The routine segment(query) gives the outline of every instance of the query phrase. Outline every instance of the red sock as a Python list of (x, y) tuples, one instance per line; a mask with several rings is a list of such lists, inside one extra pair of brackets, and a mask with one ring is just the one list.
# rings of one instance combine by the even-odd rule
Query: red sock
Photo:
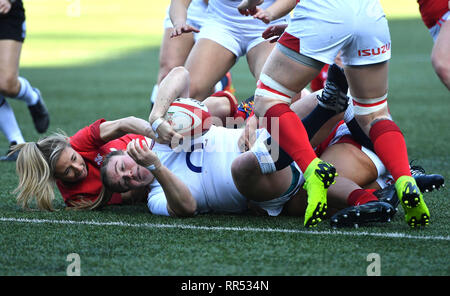
[(378, 199), (373, 193), (374, 190), (359, 189), (355, 189), (357, 190), (352, 191), (348, 197), (347, 200), (347, 204), (351, 206), (355, 206), (360, 205), (367, 203), (371, 201), (378, 201)]
[(404, 138), (398, 126), (392, 120), (382, 120), (374, 124), (370, 130), (369, 136), (374, 145), (374, 149), (377, 155), (386, 167), (396, 181), (399, 177), (407, 175), (411, 176), (407, 150)]
[(234, 117), (237, 110), (238, 104), (237, 105), (237, 100), (234, 96), (233, 94), (228, 91), (218, 91), (211, 95), (213, 97), (226, 97), (228, 100), (230, 104), (230, 110), (229, 117)]
[[(300, 169), (304, 172), (310, 163), (317, 157), (309, 141), (308, 135), (300, 119), (290, 108), (287, 104), (281, 103), (269, 108), (264, 116), (267, 118), (267, 129), (273, 138), (277, 140), (281, 148), (299, 165)], [(272, 132), (273, 127), (272, 124), (272, 119), (278, 119), (279, 131), (278, 139)]]

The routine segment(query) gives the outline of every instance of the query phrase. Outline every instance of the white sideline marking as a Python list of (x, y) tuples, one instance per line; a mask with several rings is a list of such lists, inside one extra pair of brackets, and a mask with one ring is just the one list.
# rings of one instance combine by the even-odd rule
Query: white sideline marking
[(97, 226), (120, 226), (142, 228), (167, 228), (190, 229), (198, 230), (221, 231), (239, 231), (279, 233), (311, 234), (320, 235), (334, 235), (357, 236), (367, 236), (389, 238), (414, 239), (423, 240), (435, 240), (450, 241), (450, 236), (418, 236), (401, 233), (385, 233), (361, 232), (353, 232), (334, 230), (325, 231), (305, 230), (291, 229), (269, 228), (234, 227), (224, 227), (202, 226), (179, 224), (160, 224), (150, 223), (136, 224), (118, 221), (118, 222), (79, 221), (67, 220), (30, 219), (22, 218), (12, 218), (0, 217), (0, 222), (34, 223), (37, 224), (41, 223), (56, 224), (84, 225)]

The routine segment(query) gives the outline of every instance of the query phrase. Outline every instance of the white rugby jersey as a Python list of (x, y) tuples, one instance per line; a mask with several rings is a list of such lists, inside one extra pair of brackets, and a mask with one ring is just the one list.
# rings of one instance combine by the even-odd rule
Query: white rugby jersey
[[(240, 213), (247, 210), (247, 200), (237, 189), (233, 181), (231, 173), (231, 166), (232, 162), (240, 153), (237, 143), (243, 129), (229, 129), (221, 127), (212, 126), (210, 130), (203, 136), (195, 140), (191, 143), (191, 147), (184, 146), (179, 153), (173, 150), (166, 145), (156, 143), (152, 149), (158, 156), (162, 164), (166, 167), (187, 185), (191, 193), (197, 202), (197, 214), (212, 212), (233, 213)], [(148, 207), (151, 213), (161, 215), (169, 215), (167, 208), (167, 202), (162, 188), (156, 179), (150, 185), (151, 190), (148, 196)]]

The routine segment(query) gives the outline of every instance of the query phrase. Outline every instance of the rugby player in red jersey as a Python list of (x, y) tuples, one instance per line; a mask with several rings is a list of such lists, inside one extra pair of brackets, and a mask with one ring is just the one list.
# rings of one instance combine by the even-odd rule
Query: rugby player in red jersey
[(104, 156), (113, 150), (126, 149), (126, 145), (133, 139), (145, 139), (143, 135), (155, 137), (148, 121), (133, 117), (111, 121), (100, 119), (90, 125), (83, 128), (70, 137), (60, 133), (54, 133), (35, 142), (26, 142), (13, 147), (13, 152), (19, 152), (16, 164), (16, 168), (19, 178), (19, 183), (16, 189), (18, 203), (26, 209), (34, 198), (39, 209), (48, 210), (53, 210), (52, 203), (55, 197), (53, 187), (55, 182), (66, 204), (70, 207), (93, 209), (105, 203), (117, 204), (130, 197), (130, 193), (123, 195), (116, 194), (111, 196), (103, 191), (99, 171)]

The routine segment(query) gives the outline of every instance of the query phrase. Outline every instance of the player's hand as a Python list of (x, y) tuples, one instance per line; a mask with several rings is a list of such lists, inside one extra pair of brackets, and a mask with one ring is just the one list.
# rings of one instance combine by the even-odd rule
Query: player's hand
[(173, 29), (171, 33), (170, 38), (176, 37), (181, 35), (184, 33), (188, 33), (193, 32), (197, 33), (201, 31), (195, 27), (192, 26), (185, 23), (182, 24), (180, 24), (174, 25)]
[(139, 165), (146, 167), (153, 165), (157, 168), (161, 166), (161, 162), (157, 156), (148, 146), (145, 140), (142, 140), (140, 145), (139, 139), (134, 139), (128, 143), (127, 148), (127, 152), (130, 157)]
[(287, 24), (281, 24), (279, 25), (272, 25), (267, 28), (262, 34), (262, 37), (265, 39), (270, 39), (270, 43), (272, 43), (276, 42), (283, 33), (287, 27)]
[(266, 24), (269, 24), (274, 18), (272, 14), (268, 11), (257, 7), (256, 9), (256, 13), (252, 16), (256, 19), (258, 19), (260, 20)]
[(11, 2), (10, 4), (9, 0), (0, 0), (0, 14), (6, 14), (10, 11), (11, 7)]
[(243, 15), (247, 16), (251, 15), (255, 15), (257, 12), (257, 6), (262, 4), (265, 1), (263, 0), (242, 0), (238, 7), (237, 7), (239, 12)]
[[(152, 139), (161, 144), (170, 144), (172, 148), (174, 148), (181, 144), (183, 140), (183, 136), (176, 132), (173, 128), (171, 124), (166, 120), (164, 120), (157, 128), (156, 133)], [(154, 120), (150, 119), (150, 123), (153, 123)]]
[(258, 120), (256, 116), (250, 116), (247, 121), (244, 129), (239, 139), (238, 140), (238, 146), (241, 152), (245, 152), (250, 150), (254, 144), (256, 140), (256, 130), (258, 126)]

